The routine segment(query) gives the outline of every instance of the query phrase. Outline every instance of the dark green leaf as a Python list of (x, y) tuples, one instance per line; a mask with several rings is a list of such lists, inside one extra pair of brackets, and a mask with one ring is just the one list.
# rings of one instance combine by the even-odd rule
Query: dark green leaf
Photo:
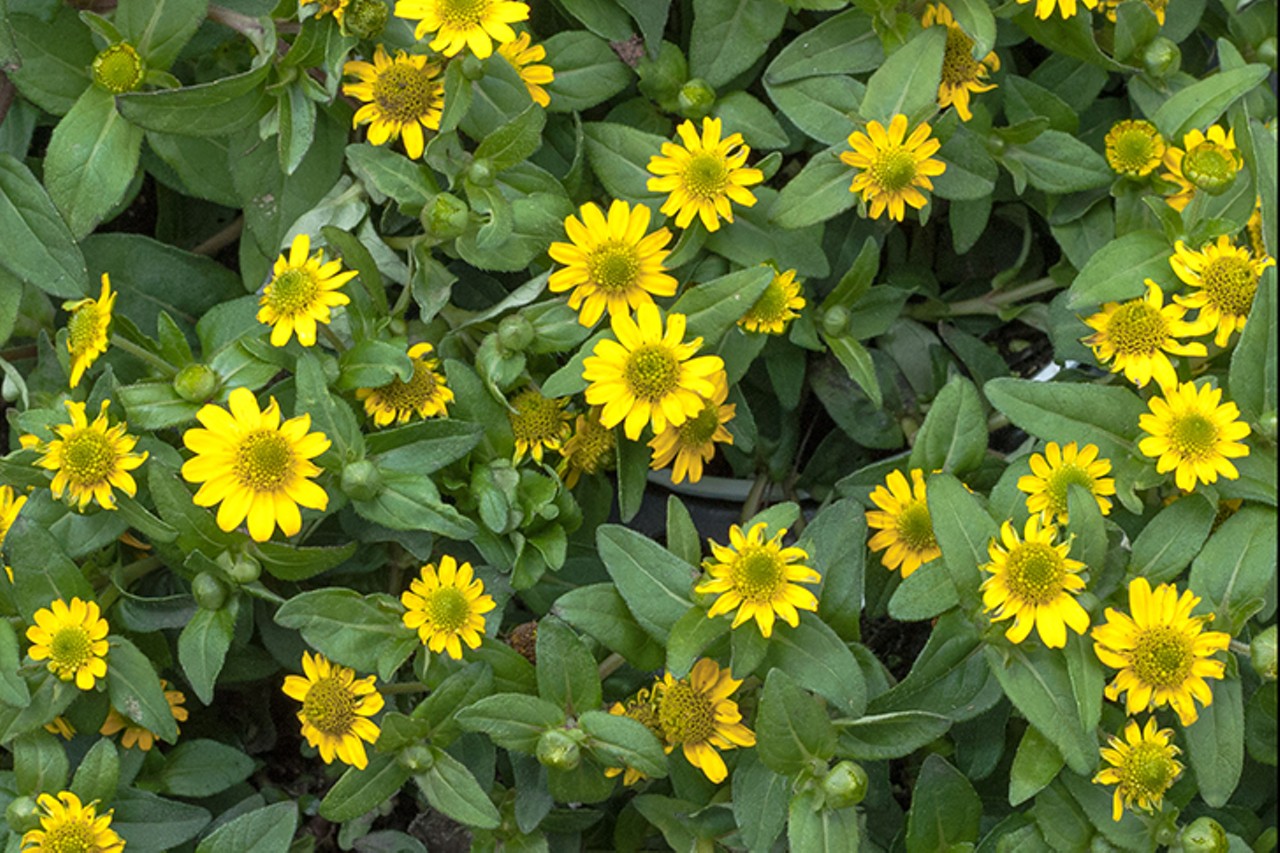
[(907, 819), (906, 844), (910, 850), (947, 850), (956, 845), (977, 843), (982, 804), (967, 778), (936, 753), (927, 756), (917, 778)]
[(320, 805), (320, 814), (325, 818), (336, 823), (343, 823), (375, 810), (397, 793), (412, 774), (398, 762), (395, 756), (375, 753), (369, 757), (369, 765), (364, 769), (350, 767), (324, 797)]
[(200, 798), (219, 793), (248, 778), (255, 768), (254, 760), (240, 750), (210, 739), (185, 740), (166, 755), (163, 770), (157, 775), (162, 793), (183, 797)]
[(439, 749), (433, 748), (434, 763), (428, 771), (415, 777), (430, 804), (445, 815), (468, 826), (484, 829), (495, 829), (500, 823), (499, 813), (470, 770), (456, 759)]
[(89, 279), (83, 256), (73, 236), (44, 189), (22, 162), (6, 153), (0, 152), (0, 230), (6, 235), (6, 249), (0, 257), (0, 263), (20, 280), (36, 286), (54, 296), (69, 298), (83, 297), (89, 294)]
[(695, 577), (689, 565), (656, 543), (639, 533), (617, 525), (602, 525), (597, 531), (596, 538), (600, 556), (623, 597), (640, 625), (659, 641), (665, 642), (674, 624), (693, 604), (688, 598)]
[(1192, 724), (1183, 728), (1188, 748), (1189, 764), (1195, 773), (1200, 795), (1209, 807), (1220, 808), (1226, 804), (1238, 786), (1244, 765), (1244, 712), (1240, 680), (1210, 680), (1213, 697), (1212, 704), (1199, 708), (1199, 718)]
[(815, 759), (826, 763), (836, 752), (836, 732), (822, 705), (798, 687), (786, 672), (780, 669), (772, 669), (766, 679), (755, 726), (758, 754), (761, 761), (777, 773), (793, 776), (809, 767)]
[(106, 679), (111, 705), (123, 715), (171, 744), (178, 739), (178, 728), (155, 670), (145, 655), (128, 640), (113, 635), (109, 640), (108, 662)]
[(838, 738), (836, 753), (842, 757), (857, 760), (883, 760), (906, 756), (946, 734), (953, 722), (949, 717), (921, 711), (906, 711), (864, 716), (854, 720), (836, 720)]
[(248, 812), (221, 826), (200, 842), (195, 853), (288, 853), (298, 821), (297, 805), (292, 801), (285, 801)]
[(765, 52), (772, 41), (781, 31), (786, 15), (786, 7), (772, 0), (693, 0), (694, 18), (690, 52), (690, 71), (693, 76), (701, 78), (714, 87), (723, 85), (748, 68)]

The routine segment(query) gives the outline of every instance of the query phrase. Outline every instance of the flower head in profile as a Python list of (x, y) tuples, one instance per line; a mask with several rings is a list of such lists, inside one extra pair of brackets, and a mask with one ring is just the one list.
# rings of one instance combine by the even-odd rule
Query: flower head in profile
[(655, 176), (647, 181), (649, 191), (669, 194), (661, 209), (662, 214), (675, 216), (677, 227), (687, 228), (697, 216), (709, 232), (716, 232), (720, 226), (719, 219), (733, 223), (731, 202), (747, 207), (755, 206), (757, 199), (747, 187), (763, 182), (763, 173), (758, 169), (744, 166), (751, 150), (738, 132), (722, 139), (722, 121), (718, 118), (704, 117), (701, 137), (692, 121), (686, 120), (676, 129), (684, 145), (664, 141), (660, 155), (652, 156), (646, 169)]
[(1159, 812), (1164, 794), (1180, 776), (1184, 768), (1175, 758), (1181, 751), (1172, 741), (1173, 729), (1159, 729), (1156, 717), (1151, 716), (1141, 728), (1136, 720), (1131, 719), (1127, 722), (1123, 739), (1113, 735), (1108, 735), (1108, 746), (1101, 749), (1101, 757), (1108, 765), (1095, 775), (1092, 780), (1095, 784), (1115, 785), (1112, 816), (1114, 821), (1121, 821), (1126, 807), (1152, 812)]
[(1148, 435), (1140, 441), (1138, 447), (1143, 454), (1157, 459), (1157, 471), (1162, 474), (1174, 470), (1176, 485), (1185, 492), (1193, 491), (1197, 482), (1211, 484), (1221, 476), (1234, 480), (1240, 475), (1230, 459), (1248, 456), (1249, 448), (1241, 441), (1251, 433), (1249, 425), (1240, 419), (1238, 407), (1232, 402), (1220, 403), (1223, 391), (1206, 383), (1199, 387), (1190, 381), (1164, 390), (1164, 397), (1153, 397), (1148, 402), (1149, 412), (1139, 416), (1139, 428)]
[(440, 559), (438, 572), (434, 564), (424, 565), (420, 571), (420, 576), (411, 582), (409, 591), (402, 593), (401, 602), (406, 609), (402, 619), (406, 627), (417, 632), (421, 641), (432, 653), (446, 652), (454, 661), (462, 658), (462, 643), (473, 649), (479, 647), (486, 622), (484, 615), (497, 606), (490, 595), (484, 594), (483, 582), (475, 577), (471, 565), (465, 561), (459, 565), (452, 556), (444, 555)]
[(712, 783), (719, 784), (727, 777), (727, 768), (719, 751), (756, 745), (755, 734), (744, 724), (737, 703), (729, 698), (743, 682), (733, 679), (729, 668), (721, 669), (714, 660), (704, 658), (697, 661), (687, 678), (677, 679), (668, 671), (655, 686), (658, 724), (661, 728), (665, 751), (670, 754), (678, 745), (689, 763), (701, 770)]
[(67, 324), (66, 343), (70, 358), (70, 388), (76, 388), (85, 372), (108, 348), (108, 333), (117, 294), (112, 291), (108, 274), (104, 272), (101, 277), (101, 291), (98, 297), (65, 302), (62, 307), (72, 313)]
[(564, 411), (570, 398), (547, 398), (535, 389), (529, 388), (516, 395), (509, 403), (508, 416), (515, 440), (515, 451), (513, 462), (517, 464), (528, 454), (538, 463), (542, 463), (545, 451), (559, 451), (572, 432), (571, 424), (572, 416)]
[(724, 404), (728, 394), (727, 380), (721, 376), (714, 394), (704, 402), (702, 409), (679, 426), (668, 424), (666, 429), (655, 436), (648, 445), (652, 450), (651, 469), (659, 470), (674, 462), (671, 476), (674, 483), (678, 484), (687, 479), (695, 483), (701, 481), (703, 465), (714, 457), (716, 443), (733, 444), (733, 436), (725, 426), (736, 414), (736, 404)]
[(545, 108), (550, 105), (550, 96), (542, 86), (554, 82), (554, 71), (552, 67), (541, 63), (546, 57), (546, 49), (541, 45), (532, 45), (530, 33), (522, 32), (512, 41), (499, 44), (498, 53), (510, 63), (520, 76), (534, 102)]
[(1215, 330), (1215, 345), (1225, 348), (1233, 333), (1244, 329), (1262, 273), (1267, 267), (1275, 265), (1275, 260), (1269, 256), (1254, 257), (1248, 248), (1234, 245), (1228, 235), (1220, 235), (1215, 243), (1208, 243), (1198, 251), (1189, 250), (1182, 241), (1177, 241), (1170, 263), (1178, 278), (1196, 290), (1188, 296), (1174, 294), (1173, 300), (1185, 308), (1199, 309), (1196, 325), (1205, 333)]
[(282, 693), (303, 704), (297, 715), (303, 735), (310, 745), (318, 749), (325, 764), (331, 763), (335, 757), (342, 762), (360, 769), (367, 767), (368, 763), (364, 742), (375, 744), (381, 734), (378, 726), (370, 718), (384, 707), (384, 699), (375, 687), (375, 677), (356, 678), (354, 669), (332, 663), (324, 656), (303, 651), (302, 660), (304, 676), (290, 675), (285, 677)]
[(65, 404), (70, 419), (69, 423), (53, 425), (52, 432), (57, 437), (45, 444), (34, 435), (23, 435), (20, 440), (23, 447), (43, 453), (35, 464), (55, 473), (50, 488), (54, 498), (62, 499), (64, 492), (80, 512), (92, 499), (105, 510), (116, 509), (113, 489), (117, 488), (130, 497), (137, 493), (136, 481), (129, 472), (139, 467), (148, 457), (148, 452), (134, 453), (138, 439), (127, 433), (127, 424), (122, 422), (110, 427), (107, 415), (110, 400), (103, 400), (98, 416), (90, 424), (86, 414), (86, 404), (68, 400)]
[(44, 792), (36, 799), (40, 810), (40, 827), (23, 833), (21, 845), (25, 853), (124, 853), (125, 843), (111, 826), (113, 811), (98, 815), (95, 803), (83, 804), (75, 793), (63, 791), (54, 796)]
[(922, 469), (911, 469), (911, 484), (900, 471), (891, 471), (883, 485), (878, 485), (869, 496), (879, 510), (866, 512), (867, 525), (877, 531), (868, 544), (872, 551), (885, 551), (881, 558), (883, 566), (891, 571), (900, 569), (905, 579), (922, 565), (939, 557), (941, 552), (935, 537), (927, 501), (927, 486)]
[(684, 343), (686, 317), (681, 314), (669, 314), (665, 329), (657, 305), (649, 304), (638, 307), (634, 321), (628, 316), (612, 316), (611, 325), (616, 340), (607, 339), (597, 342), (592, 356), (585, 359), (583, 377), (590, 383), (585, 393), (587, 404), (603, 406), (600, 421), (604, 427), (611, 428), (625, 421), (624, 432), (630, 440), (638, 440), (646, 424), (652, 424), (655, 433), (662, 433), (669, 423), (679, 426), (702, 411), (705, 399), (712, 397), (716, 389), (715, 376), (723, 371), (723, 360), (718, 356), (693, 356), (703, 345), (700, 337)]
[(1035, 627), (1040, 638), (1049, 648), (1064, 648), (1067, 638), (1066, 627), (1082, 635), (1090, 626), (1090, 617), (1074, 597), (1086, 587), (1078, 573), (1086, 567), (1083, 563), (1069, 558), (1070, 542), (1056, 543), (1057, 529), (1052, 524), (1042, 525), (1038, 516), (1033, 515), (1028, 519), (1021, 539), (1010, 521), (1003, 522), (998, 540), (993, 538), (988, 547), (990, 562), (980, 568), (992, 575), (982, 583), (984, 609), (988, 612), (995, 611), (993, 621), (1016, 619), (1005, 635), (1012, 642), (1021, 644)]
[(1126, 378), (1141, 388), (1154, 378), (1159, 387), (1167, 388), (1177, 383), (1177, 374), (1168, 354), (1187, 356), (1203, 356), (1207, 354), (1206, 346), (1198, 342), (1184, 344), (1178, 339), (1201, 334), (1197, 326), (1184, 320), (1185, 308), (1173, 302), (1165, 303), (1162, 288), (1151, 279), (1146, 279), (1147, 295), (1124, 303), (1109, 302), (1103, 305), (1102, 310), (1083, 321), (1095, 332), (1081, 340), (1092, 349), (1100, 364), (1110, 364), (1111, 373), (1123, 372)]
[[(1062, 19), (1069, 19), (1075, 16), (1078, 10), (1077, 0), (1035, 0), (1035, 16), (1040, 19), (1047, 19), (1052, 16), (1056, 9)], [(1099, 0), (1080, 0), (1087, 9), (1092, 10), (1098, 6)], [(1018, 3), (1024, 5), (1034, 0), (1018, 0)]]
[(579, 311), (579, 322), (586, 326), (593, 326), (607, 309), (611, 317), (628, 314), (633, 310), (653, 302), (652, 296), (666, 297), (675, 295), (677, 283), (662, 264), (669, 253), (665, 248), (672, 238), (665, 226), (649, 234), (650, 209), (641, 203), (631, 207), (626, 201), (616, 200), (611, 203), (607, 216), (592, 202), (580, 208), (581, 219), (571, 214), (565, 221), (565, 231), (571, 242), (553, 242), (547, 251), (550, 257), (565, 267), (550, 275), (549, 288), (558, 293), (570, 290), (569, 307)]
[(905, 216), (905, 205), (921, 210), (929, 200), (919, 189), (933, 190), (930, 178), (945, 173), (946, 163), (931, 157), (942, 147), (940, 141), (931, 137), (932, 129), (928, 123), (920, 123), (908, 136), (908, 118), (898, 113), (890, 122), (888, 128), (874, 120), (867, 122), (866, 132), (855, 131), (847, 138), (852, 150), (840, 154), (841, 161), (858, 170), (850, 187), (850, 192), (860, 193), (863, 201), (870, 203), (870, 216), (877, 219), (887, 208), (891, 220), (902, 221)]
[[(1166, 14), (1169, 0), (1145, 0), (1146, 4), (1155, 16), (1160, 27), (1165, 26)], [(1117, 22), (1117, 10), (1122, 0), (1102, 0), (1101, 9), (1112, 24)]]
[(430, 356), (434, 349), (430, 343), (422, 342), (410, 347), (407, 353), (413, 367), (413, 375), (407, 382), (396, 376), (387, 384), (373, 388), (359, 388), (356, 392), (357, 400), (363, 401), (366, 413), (379, 428), (393, 423), (406, 424), (415, 416), (422, 419), (447, 416), (447, 405), (455, 399), (453, 391), (447, 387), (445, 376), (438, 372), (439, 360)]
[(416, 160), (422, 156), (425, 145), (423, 129), (438, 130), (443, 107), (444, 90), (441, 64), (423, 55), (413, 55), (397, 49), (394, 58), (390, 57), (382, 45), (377, 45), (373, 63), (355, 60), (345, 62), (342, 74), (356, 78), (358, 82), (342, 84), (343, 93), (365, 103), (353, 115), (353, 127), (369, 124), (368, 142), (380, 146), (391, 140), (402, 139), (409, 157)]
[(518, 37), (510, 24), (529, 19), (529, 7), (526, 3), (509, 0), (397, 0), (393, 13), (398, 17), (418, 21), (413, 38), (420, 40), (431, 34), (436, 34), (429, 44), (430, 49), (451, 58), (467, 47), (479, 60), (492, 55), (495, 40), (499, 45), (514, 41)]
[(62, 681), (73, 681), (80, 690), (92, 690), (97, 679), (105, 678), (107, 671), (106, 657), (109, 646), (107, 639), (109, 627), (96, 602), (86, 602), (74, 596), (69, 605), (61, 599), (54, 600), (48, 608), (37, 609), (33, 617), (35, 624), (27, 628), (26, 637), (32, 644), (27, 653), (35, 661), (47, 661), (47, 668)]
[(1246, 223), (1246, 229), (1252, 254), (1257, 258), (1269, 257), (1267, 252), (1263, 233), (1262, 224), (1261, 197), (1257, 197), (1253, 211)]
[(1079, 449), (1075, 441), (1061, 447), (1055, 442), (1049, 442), (1042, 453), (1033, 454), (1029, 462), (1032, 474), (1020, 477), (1017, 483), (1018, 490), (1028, 493), (1027, 506), (1030, 513), (1039, 515), (1045, 525), (1056, 521), (1061, 524), (1068, 524), (1068, 498), (1070, 486), (1079, 485), (1093, 495), (1103, 516), (1109, 514), (1113, 503), (1107, 497), (1116, 493), (1114, 479), (1106, 476), (1111, 470), (1111, 461), (1098, 457), (1098, 447), (1090, 443)]
[(1208, 707), (1214, 699), (1206, 679), (1222, 679), (1226, 664), (1213, 656), (1229, 647), (1230, 634), (1203, 630), (1214, 615), (1191, 616), (1201, 599), (1188, 590), (1180, 595), (1173, 584), (1161, 584), (1153, 590), (1146, 578), (1138, 577), (1129, 582), (1129, 614), (1108, 607), (1105, 612), (1106, 624), (1094, 627), (1091, 633), (1096, 654), (1103, 664), (1120, 671), (1105, 689), (1106, 698), (1115, 701), (1124, 693), (1126, 712), (1131, 715), (1154, 708), (1171, 706), (1185, 727), (1198, 720), (1197, 702)]
[(757, 301), (738, 321), (738, 325), (749, 332), (776, 335), (782, 335), (790, 322), (798, 317), (807, 302), (802, 295), (801, 283), (796, 280), (796, 270), (790, 269), (776, 274)]
[(616, 461), (616, 435), (613, 429), (606, 428), (599, 422), (600, 408), (595, 406), (588, 414), (577, 415), (571, 436), (561, 449), (562, 459), (557, 471), (562, 478), (566, 488), (573, 489), (583, 474), (592, 475), (612, 469)]
[[(656, 690), (652, 688), (642, 688), (624, 702), (616, 702), (608, 709), (610, 714), (616, 716), (625, 716), (640, 722), (662, 741), (663, 736), (656, 703)], [(604, 775), (608, 778), (613, 778), (622, 774), (624, 786), (629, 787), (646, 778), (645, 774), (629, 766), (604, 768)]]
[(214, 404), (205, 404), (195, 415), (203, 428), (188, 429), (182, 438), (186, 447), (197, 455), (185, 462), (180, 472), (187, 482), (202, 484), (192, 500), (199, 507), (219, 506), (216, 518), (220, 530), (232, 531), (247, 519), (250, 536), (258, 543), (270, 539), (277, 524), (288, 537), (301, 531), (300, 506), (323, 511), (328, 506), (328, 494), (312, 480), (322, 472), (311, 460), (327, 451), (331, 441), (321, 432), (310, 432), (311, 419), (309, 413), (281, 422), (280, 408), (274, 397), (263, 411), (251, 391), (243, 387), (232, 390), (226, 409)]
[(76, 730), (69, 720), (65, 716), (59, 715), (52, 720), (44, 725), (43, 729), (51, 734), (59, 736), (66, 740), (70, 740), (76, 735)]
[[(128, 750), (135, 747), (145, 752), (152, 748), (156, 739), (156, 734), (121, 714), (115, 707), (111, 707), (107, 716), (98, 733), (107, 737), (122, 731), (121, 745)], [(169, 689), (169, 683), (162, 679), (161, 684), (171, 714), (177, 723), (185, 721), (189, 715), (187, 709), (182, 707), (187, 698), (181, 691)]]
[(1155, 125), (1148, 121), (1127, 119), (1115, 123), (1106, 135), (1104, 142), (1106, 159), (1113, 170), (1118, 174), (1133, 178), (1145, 177), (1157, 168), (1163, 160), (1167, 145)]
[(317, 323), (330, 323), (330, 308), (348, 304), (351, 299), (337, 290), (357, 275), (355, 271), (342, 271), (341, 261), (335, 260), (325, 263), (323, 250), (310, 256), (310, 237), (304, 233), (294, 237), (288, 257), (282, 253), (275, 263), (272, 278), (265, 287), (259, 301), (258, 322), (272, 326), (270, 341), (273, 346), (284, 347), (295, 333), (301, 346), (313, 346), (316, 340)]
[[(3, 548), (4, 541), (10, 528), (28, 499), (26, 495), (17, 495), (12, 487), (7, 485), (0, 485), (0, 549)], [(14, 582), (13, 572), (9, 566), (5, 565), (4, 568), (10, 584)]]
[(765, 639), (771, 636), (776, 616), (795, 628), (799, 623), (799, 610), (817, 611), (818, 602), (813, 593), (797, 584), (815, 584), (821, 581), (820, 573), (802, 563), (809, 559), (808, 552), (796, 547), (783, 548), (781, 542), (787, 531), (783, 529), (766, 539), (767, 523), (759, 522), (745, 532), (735, 524), (729, 530), (730, 542), (727, 547), (710, 540), (712, 558), (703, 562), (703, 568), (709, 577), (695, 587), (695, 593), (720, 594), (707, 613), (709, 619), (737, 610), (731, 627), (736, 628), (753, 617)]
[(1175, 185), (1176, 191), (1166, 198), (1166, 203), (1178, 211), (1183, 211), (1200, 189), (1211, 192), (1220, 192), (1230, 185), (1243, 164), (1243, 159), (1234, 141), (1234, 130), (1226, 130), (1218, 125), (1212, 125), (1207, 132), (1192, 130), (1184, 136), (1182, 147), (1169, 146), (1162, 161), (1166, 171), (1159, 176)]
[(974, 41), (960, 26), (947, 6), (940, 2), (927, 4), (921, 23), (926, 28), (937, 26), (945, 26), (947, 36), (938, 95), (938, 103), (940, 107), (954, 106), (961, 121), (968, 121), (973, 117), (969, 106), (971, 93), (985, 92), (996, 88), (996, 84), (984, 82), (989, 74), (999, 70), (1001, 62), (993, 50), (980, 60), (973, 58)]

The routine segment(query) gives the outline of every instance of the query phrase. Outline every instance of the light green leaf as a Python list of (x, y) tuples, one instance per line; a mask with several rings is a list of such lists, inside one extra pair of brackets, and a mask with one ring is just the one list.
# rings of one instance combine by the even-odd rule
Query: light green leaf
[(83, 256), (73, 236), (45, 190), (23, 163), (6, 153), (0, 152), (0, 230), (6, 235), (6, 249), (0, 256), (0, 264), (19, 279), (35, 286), (54, 296), (69, 298), (83, 297), (89, 294), (89, 279)]
[(837, 755), (854, 760), (883, 760), (903, 757), (943, 736), (954, 722), (948, 717), (923, 711), (904, 711), (884, 714), (867, 715), (854, 720), (837, 720), (838, 741)]
[(178, 739), (178, 728), (155, 670), (145, 655), (126, 639), (113, 635), (109, 640), (108, 662), (106, 679), (111, 705), (123, 715), (171, 744)]
[[(1110, 242), (1096, 253), (1082, 269), (1070, 286), (1067, 306), (1075, 311), (1114, 301), (1121, 301), (1140, 296), (1145, 292), (1143, 281), (1149, 277), (1165, 287), (1172, 283), (1169, 261), (1173, 249), (1164, 235), (1155, 231), (1141, 230), (1128, 233)], [(1082, 335), (1089, 330), (1081, 324)]]
[(600, 556), (618, 589), (640, 625), (656, 639), (664, 643), (676, 622), (693, 605), (688, 597), (693, 586), (694, 574), (689, 565), (644, 535), (617, 525), (606, 524), (597, 529), (596, 538)]
[(1185, 134), (1194, 129), (1203, 130), (1216, 121), (1237, 100), (1255, 88), (1270, 72), (1264, 64), (1250, 64), (1243, 67), (1221, 71), (1175, 92), (1152, 116), (1152, 120), (1165, 138), (1179, 144)]
[(866, 121), (875, 120), (887, 127), (892, 119), (901, 113), (908, 119), (909, 132), (920, 121), (936, 110), (936, 102), (947, 38), (944, 27), (931, 27), (921, 31), (884, 61), (867, 82), (867, 89), (859, 108), (859, 115)]
[(774, 0), (693, 0), (693, 29), (690, 41), (690, 71), (692, 76), (701, 78), (714, 87), (722, 86), (747, 69), (762, 55), (781, 31), (786, 18), (786, 7)]
[(196, 853), (288, 853), (297, 824), (298, 816), (297, 804), (290, 800), (248, 812), (221, 826), (203, 840), (196, 848)]
[(1220, 808), (1226, 804), (1238, 786), (1244, 765), (1244, 712), (1241, 683), (1237, 679), (1208, 681), (1214, 697), (1211, 704), (1199, 708), (1199, 717), (1193, 724), (1182, 728), (1188, 747), (1189, 764), (1194, 771), (1200, 795), (1210, 807)]

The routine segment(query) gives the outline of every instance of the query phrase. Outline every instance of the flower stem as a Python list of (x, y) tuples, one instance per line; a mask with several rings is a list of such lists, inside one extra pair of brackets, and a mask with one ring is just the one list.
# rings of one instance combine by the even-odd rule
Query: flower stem
[(1229, 645), (1229, 649), (1236, 654), (1247, 658), (1251, 658), (1251, 649), (1249, 645), (1234, 639), (1232, 639)]
[(921, 320), (936, 320), (951, 316), (970, 315), (997, 315), (1005, 308), (1024, 300), (1059, 289), (1060, 285), (1052, 277), (1046, 277), (1006, 290), (994, 290), (982, 296), (953, 303), (935, 303), (923, 305), (910, 306), (906, 312), (911, 317)]
[(621, 655), (617, 653), (612, 653), (600, 663), (598, 669), (598, 677), (603, 680), (620, 668), (625, 662), (625, 658)]
[(144, 362), (158, 370), (166, 376), (171, 377), (175, 376), (179, 369), (155, 354), (118, 335), (110, 334), (109, 339), (110, 345), (123, 351)]
[(123, 589), (147, 574), (163, 566), (164, 562), (157, 556), (149, 556), (123, 566), (120, 570), (118, 583), (113, 581), (100, 593), (98, 604), (104, 613), (120, 596)]
[(324, 324), (317, 324), (320, 333), (330, 344), (336, 351), (340, 353), (346, 350), (346, 345), (328, 325)]

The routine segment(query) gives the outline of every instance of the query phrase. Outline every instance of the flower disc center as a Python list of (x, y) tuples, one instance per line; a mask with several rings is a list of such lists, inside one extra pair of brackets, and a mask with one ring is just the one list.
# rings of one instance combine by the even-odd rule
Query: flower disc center
[(700, 447), (711, 442), (720, 425), (718, 406), (709, 403), (694, 417), (689, 419), (679, 428), (681, 444), (687, 447)]
[(432, 98), (436, 85), (435, 79), (426, 68), (420, 69), (406, 62), (398, 62), (379, 72), (373, 87), (373, 98), (386, 117), (397, 123), (406, 124), (417, 121), (429, 112), (433, 102)]
[(1215, 257), (1202, 271), (1202, 284), (1212, 304), (1225, 314), (1237, 316), (1246, 316), (1251, 308), (1258, 285), (1258, 276), (1248, 262), (1236, 254)]
[(293, 472), (294, 462), (294, 452), (287, 439), (276, 431), (264, 429), (249, 434), (244, 437), (236, 451), (234, 471), (242, 484), (253, 491), (262, 492), (274, 491), (283, 486)]
[(1107, 326), (1106, 335), (1119, 355), (1151, 355), (1156, 353), (1169, 336), (1168, 322), (1158, 309), (1143, 300), (1136, 300), (1123, 305), (1114, 312)]
[(1047, 604), (1058, 596), (1063, 590), (1062, 583), (1066, 570), (1062, 556), (1050, 545), (1039, 542), (1023, 542), (1011, 550), (1007, 559), (1007, 585), (1014, 596), (1024, 602), (1036, 604)]
[(617, 294), (628, 290), (635, 286), (640, 274), (640, 264), (634, 246), (614, 241), (610, 241), (599, 246), (587, 257), (588, 272), (594, 284), (608, 293)]
[(873, 164), (870, 171), (876, 183), (887, 193), (901, 192), (911, 186), (917, 177), (918, 171), (915, 158), (910, 151), (894, 146), (883, 152)]
[(119, 94), (135, 90), (141, 85), (144, 75), (144, 64), (136, 49), (127, 42), (120, 42), (105, 49), (96, 55), (92, 63), (91, 70), (93, 81), (102, 88), (114, 94)]
[(355, 719), (359, 701), (349, 686), (342, 683), (338, 678), (330, 677), (317, 680), (310, 687), (303, 702), (302, 713), (311, 725), (324, 734), (332, 736), (342, 736), (348, 734)]
[(690, 195), (699, 200), (711, 200), (720, 196), (728, 185), (729, 171), (724, 158), (716, 154), (705, 151), (691, 155), (684, 169), (683, 176), (684, 187)]
[(1133, 669), (1139, 680), (1155, 687), (1173, 688), (1183, 684), (1189, 676), (1195, 658), (1191, 640), (1183, 633), (1168, 627), (1158, 626), (1142, 630), (1138, 635), (1131, 656)]
[(280, 316), (288, 316), (302, 311), (312, 306), (319, 291), (319, 286), (313, 275), (307, 269), (290, 268), (281, 273), (271, 282), (267, 296), (268, 303)]
[(1125, 758), (1121, 768), (1122, 779), (1129, 791), (1138, 796), (1154, 797), (1162, 794), (1172, 782), (1177, 770), (1168, 753), (1170, 748), (1156, 744), (1144, 743), (1133, 747)]
[(92, 822), (81, 816), (75, 819), (67, 819), (46, 830), (39, 849), (51, 853), (91, 853), (100, 849), (97, 845), (97, 839)]
[(958, 27), (948, 26), (945, 51), (942, 68), (942, 83), (954, 86), (977, 81), (981, 68), (980, 63), (973, 58), (972, 53), (975, 41)]
[(414, 372), (410, 380), (405, 382), (396, 377), (389, 383), (377, 389), (391, 407), (403, 410), (414, 410), (433, 398), (437, 389), (437, 383), (432, 372), (421, 360), (413, 359)]
[(1172, 444), (1183, 456), (1193, 459), (1200, 459), (1212, 453), (1217, 443), (1219, 431), (1217, 426), (1209, 419), (1198, 413), (1187, 413), (1177, 418), (1170, 431), (1169, 437)]
[(678, 744), (703, 742), (713, 734), (715, 729), (715, 716), (714, 709), (708, 697), (694, 689), (690, 684), (681, 681), (663, 689), (658, 712), (658, 716), (663, 732), (671, 742)]
[(90, 662), (93, 657), (92, 647), (93, 642), (88, 631), (80, 625), (70, 625), (61, 628), (52, 635), (50, 646), (50, 658), (60, 671), (73, 672)]
[(428, 600), (426, 610), (436, 628), (448, 632), (458, 631), (465, 626), (471, 614), (470, 604), (462, 591), (452, 587), (442, 587), (434, 592)]
[(772, 602), (780, 587), (785, 584), (785, 565), (779, 558), (778, 554), (762, 548), (745, 549), (734, 562), (732, 576), (735, 590), (746, 600)]
[(625, 367), (625, 378), (634, 395), (639, 398), (650, 402), (661, 399), (674, 390), (678, 386), (680, 375), (680, 363), (668, 347), (659, 344), (642, 347), (632, 352)]
[(481, 22), (488, 13), (491, 0), (438, 0), (436, 5), (438, 13), (445, 23), (457, 27), (473, 26)]
[(90, 300), (73, 312), (67, 323), (68, 341), (72, 352), (82, 352), (94, 346), (100, 337), (98, 329), (100, 321), (99, 310), (96, 301)]
[(1048, 498), (1048, 511), (1056, 515), (1062, 515), (1068, 512), (1068, 496), (1071, 485), (1080, 485), (1093, 494), (1094, 480), (1085, 469), (1073, 464), (1063, 464), (1063, 466), (1052, 472), (1046, 482), (1046, 494)]
[(1217, 143), (1206, 141), (1187, 152), (1182, 163), (1183, 172), (1187, 179), (1200, 188), (1211, 191), (1223, 189), (1234, 180), (1238, 167), (1234, 156), (1230, 150)]
[(922, 551), (933, 548), (937, 545), (927, 504), (922, 501), (915, 501), (902, 508), (897, 518), (897, 531), (902, 541), (913, 551)]
[(71, 434), (64, 441), (62, 451), (62, 462), (70, 479), (78, 483), (101, 483), (114, 470), (117, 456), (115, 448), (107, 436), (97, 429), (82, 429)]

